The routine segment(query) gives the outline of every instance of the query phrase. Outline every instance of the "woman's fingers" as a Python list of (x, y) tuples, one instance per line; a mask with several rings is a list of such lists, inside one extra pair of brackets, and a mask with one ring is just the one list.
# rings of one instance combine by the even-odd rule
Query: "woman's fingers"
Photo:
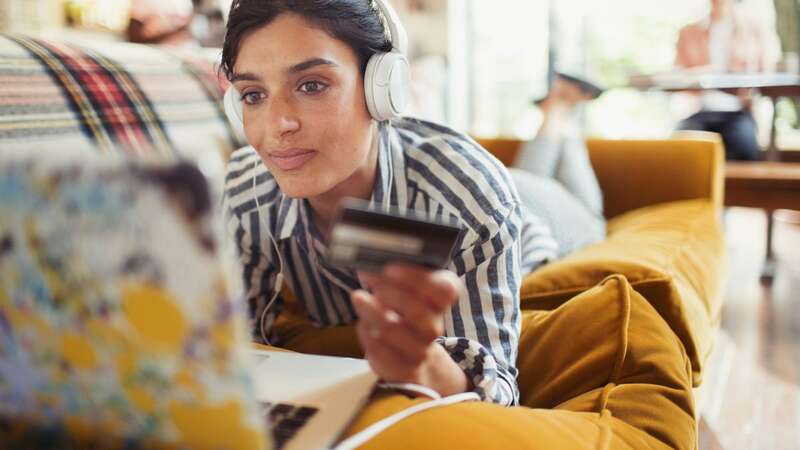
[[(419, 366), (411, 364), (405, 361), (392, 350), (378, 341), (372, 340), (367, 337), (361, 342), (364, 346), (365, 356), (372, 369), (381, 379), (391, 382), (416, 382), (418, 378)], [(360, 336), (363, 331), (359, 331)]]
[(357, 333), (370, 364), (378, 375), (387, 380), (407, 381), (416, 379), (422, 366), (428, 362), (435, 339), (443, 334), (443, 313), (457, 301), (460, 290), (460, 280), (454, 273), (442, 270), (436, 271), (418, 267), (400, 266), (389, 266), (380, 274), (359, 273), (360, 281), (372, 292), (356, 291), (352, 294), (353, 304), (359, 317)]
[(421, 267), (394, 265), (388, 265), (381, 274), (374, 274), (362, 272), (358, 273), (359, 278), (366, 287), (373, 292), (382, 287), (389, 285), (396, 289), (404, 292), (406, 296), (421, 300), (424, 305), (438, 313), (442, 313), (451, 307), (457, 300), (461, 290), (462, 282), (456, 274), (447, 270), (441, 270), (435, 271)]
[(385, 308), (370, 294), (363, 291), (357, 291), (353, 296), (353, 302), (359, 317), (359, 326), (361, 330), (361, 334), (368, 344), (376, 343), (385, 348), (391, 349), (396, 360), (399, 356), (406, 364), (419, 365), (426, 357), (428, 348), (436, 337), (429, 339), (410, 327), (394, 312)]
[(432, 309), (421, 299), (409, 296), (406, 291), (400, 289), (390, 283), (382, 283), (373, 290), (373, 295), (382, 307), (400, 316), (405, 324), (419, 334), (421, 338), (429, 342), (439, 336), (443, 333), (442, 314)]
[(461, 281), (455, 273), (447, 270), (440, 270), (434, 271), (420, 267), (400, 265), (388, 265), (383, 272), (383, 279), (406, 291), (411, 295), (424, 300), (429, 307), (437, 311), (442, 312), (448, 309), (457, 301), (460, 290)]

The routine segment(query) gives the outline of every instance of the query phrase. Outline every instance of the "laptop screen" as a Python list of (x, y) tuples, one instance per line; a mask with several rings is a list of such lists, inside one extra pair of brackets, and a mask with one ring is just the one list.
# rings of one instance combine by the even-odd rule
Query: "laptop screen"
[(90, 443), (104, 448), (137, 443), (142, 446), (164, 445), (193, 448), (263, 448), (266, 442), (262, 414), (255, 399), (242, 344), (246, 339), (239, 307), (228, 295), (218, 259), (208, 190), (202, 175), (189, 164), (145, 165), (109, 158), (71, 160), (67, 157), (43, 158), (40, 152), (38, 158), (5, 155), (0, 158), (0, 419), (12, 428), (0, 427), (0, 441), (46, 439), (45, 447), (82, 447)]

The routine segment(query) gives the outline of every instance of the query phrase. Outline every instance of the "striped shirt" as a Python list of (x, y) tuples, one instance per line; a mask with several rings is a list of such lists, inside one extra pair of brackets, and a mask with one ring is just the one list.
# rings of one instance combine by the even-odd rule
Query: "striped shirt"
[[(518, 402), (516, 358), (521, 323), (519, 297), (521, 275), (556, 256), (557, 248), (548, 228), (534, 217), (524, 214), (510, 177), (503, 165), (468, 137), (441, 126), (414, 119), (398, 119), (378, 126), (378, 168), (371, 202), (373, 208), (384, 211), (418, 211), (431, 219), (459, 223), (463, 229), (448, 268), (459, 276), (464, 286), (458, 300), (444, 316), (445, 334), (437, 339), (471, 380), (475, 391), (485, 400), (511, 406)], [(358, 319), (350, 298), (351, 291), (363, 288), (354, 270), (330, 266), (323, 258), (325, 243), (310, 219), (311, 215), (307, 201), (284, 196), (252, 147), (246, 147), (235, 152), (230, 160), (226, 182), (226, 207), (229, 213), (228, 229), (238, 247), (255, 340), (261, 340), (259, 320), (261, 313), (274, 294), (276, 276), (282, 265), (283, 278), (316, 326), (334, 326), (354, 323)], [(268, 311), (266, 321), (269, 330), (280, 310), (282, 302), (279, 298)]]

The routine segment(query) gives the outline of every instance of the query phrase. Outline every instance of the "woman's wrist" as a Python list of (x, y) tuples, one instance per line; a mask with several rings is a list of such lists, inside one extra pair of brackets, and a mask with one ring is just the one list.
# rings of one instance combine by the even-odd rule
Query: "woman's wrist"
[(465, 373), (455, 362), (443, 347), (437, 343), (433, 343), (427, 359), (421, 368), (418, 383), (433, 389), (443, 396), (451, 395), (465, 392), (470, 388), (471, 384)]

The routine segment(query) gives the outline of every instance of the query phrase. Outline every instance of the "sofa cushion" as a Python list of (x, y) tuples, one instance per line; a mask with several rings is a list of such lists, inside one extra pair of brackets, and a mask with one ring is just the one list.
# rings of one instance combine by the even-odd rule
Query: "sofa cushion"
[(0, 35), (0, 132), (0, 145), (5, 149), (37, 150), (42, 149), (70, 150), (87, 148), (138, 155), (180, 156), (197, 159), (213, 151), (226, 155), (242, 144), (225, 117), (221, 101), (223, 91), (212, 61), (217, 57), (200, 53), (181, 53), (156, 47), (116, 42), (66, 41), (11, 35)]
[(523, 309), (548, 310), (556, 308), (572, 297), (590, 288), (609, 275), (617, 273), (625, 275), (635, 290), (645, 297), (666, 321), (683, 343), (692, 362), (695, 386), (701, 382), (704, 362), (712, 347), (714, 331), (719, 322), (721, 304), (720, 289), (721, 276), (724, 264), (724, 245), (717, 208), (708, 200), (690, 200), (657, 205), (632, 211), (610, 221), (608, 226), (609, 234), (607, 239), (539, 269), (526, 277), (521, 288), (521, 301)]
[[(486, 403), (466, 403), (432, 410), (413, 416), (386, 431), (362, 448), (398, 449), (419, 448), (464, 449), (498, 448), (509, 449), (549, 449), (554, 448), (597, 449), (623, 448), (640, 449), (695, 449), (696, 437), (690, 363), (680, 342), (655, 310), (629, 284), (623, 276), (614, 276), (552, 311), (527, 311), (524, 315), (518, 363), (522, 407), (506, 408)], [(395, 412), (423, 401), (385, 393), (375, 397), (347, 431), (348, 436)]]

